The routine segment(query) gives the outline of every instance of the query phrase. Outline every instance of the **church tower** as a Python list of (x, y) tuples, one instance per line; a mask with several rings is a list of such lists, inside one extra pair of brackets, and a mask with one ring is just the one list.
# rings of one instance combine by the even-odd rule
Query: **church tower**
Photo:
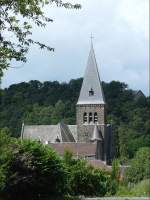
[(93, 45), (91, 41), (91, 47), (86, 68), (82, 85), (79, 98), (76, 107), (76, 117), (78, 133), (78, 141), (83, 142), (87, 142), (91, 140), (95, 124), (96, 125), (97, 125), (101, 131), (104, 138), (105, 126), (105, 100), (99, 74), (96, 60)]

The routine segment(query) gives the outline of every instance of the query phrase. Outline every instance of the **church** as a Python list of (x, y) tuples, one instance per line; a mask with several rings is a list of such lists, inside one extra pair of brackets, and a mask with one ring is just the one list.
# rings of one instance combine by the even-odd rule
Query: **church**
[(93, 44), (91, 41), (91, 46), (86, 68), (80, 93), (76, 106), (76, 125), (71, 125), (65, 124), (61, 122), (56, 125), (22, 125), (22, 129), (21, 134), (22, 139), (29, 139), (36, 140), (53, 148), (58, 154), (63, 155), (65, 149), (70, 150), (73, 154), (74, 157), (87, 159), (88, 160), (99, 160), (103, 161), (107, 164), (111, 164), (111, 161), (113, 157), (113, 146), (112, 141), (113, 137), (111, 125), (106, 123), (106, 104), (104, 95), (97, 64), (93, 46)]

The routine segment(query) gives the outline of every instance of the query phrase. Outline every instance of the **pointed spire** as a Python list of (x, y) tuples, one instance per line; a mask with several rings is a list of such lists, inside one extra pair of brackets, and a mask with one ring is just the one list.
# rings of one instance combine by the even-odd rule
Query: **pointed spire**
[(93, 135), (91, 139), (91, 141), (93, 141), (102, 140), (100, 136), (100, 135), (97, 125), (95, 125), (94, 128)]
[(94, 51), (92, 39), (91, 40), (91, 46), (89, 55), (87, 65), (85, 72), (85, 73), (82, 85), (79, 98), (77, 104), (105, 104), (105, 101), (102, 87), (99, 74), (96, 60)]

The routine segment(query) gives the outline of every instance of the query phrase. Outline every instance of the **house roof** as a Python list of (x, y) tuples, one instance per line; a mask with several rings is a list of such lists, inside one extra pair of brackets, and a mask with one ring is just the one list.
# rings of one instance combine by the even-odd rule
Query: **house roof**
[(22, 129), (22, 138), (27, 139), (25, 138), (29, 139), (38, 140), (42, 142), (42, 143), (49, 142), (53, 143), (56, 142), (56, 139), (59, 139), (61, 143), (62, 142), (75, 142), (77, 138), (77, 126), (75, 125), (68, 125), (61, 123), (60, 123), (56, 125), (25, 125)]
[(145, 97), (144, 93), (140, 90), (133, 90), (132, 92), (135, 98), (144, 97)]
[(79, 143), (50, 143), (49, 146), (53, 148), (57, 153), (58, 151), (58, 154), (63, 155), (65, 150), (69, 150), (74, 154), (72, 155), (86, 156), (91, 155), (95, 156), (96, 152), (97, 143), (83, 143), (77, 142)]
[[(88, 59), (87, 66), (85, 72), (83, 81), (81, 89), (79, 98), (77, 104), (77, 105), (84, 104), (105, 104), (105, 100), (102, 87), (98, 70), (98, 68), (96, 60), (94, 50), (93, 45), (91, 42), (91, 47)], [(89, 93), (91, 90), (93, 94), (91, 95), (89, 95)]]

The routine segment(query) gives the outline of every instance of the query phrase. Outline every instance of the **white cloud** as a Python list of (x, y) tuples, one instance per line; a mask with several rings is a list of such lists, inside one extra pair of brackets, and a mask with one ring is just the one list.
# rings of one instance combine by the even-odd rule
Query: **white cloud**
[(132, 29), (137, 32), (141, 32), (142, 35), (143, 33), (147, 40), (149, 37), (149, 1), (147, 0), (127, 0), (121, 0), (118, 6), (118, 11), (123, 21), (127, 22), (131, 29)]
[(82, 10), (69, 10), (58, 8), (46, 8), (46, 13), (55, 20), (54, 23), (50, 24), (44, 29), (39, 30), (38, 28), (34, 28), (33, 36), (35, 40), (40, 40), (45, 43), (55, 47), (55, 53), (50, 53), (33, 48), (32, 48), (28, 56), (29, 60), (25, 65), (25, 67), (18, 70), (13, 70), (11, 69), (6, 72), (3, 81), (3, 87), (7, 86), (10, 84), (21, 81), (27, 81), (31, 79), (37, 79), (42, 81), (47, 80), (54, 80), (67, 81), (71, 79), (83, 76), (89, 49), (91, 31), (94, 36), (94, 44), (96, 53), (97, 61), (99, 65), (101, 75), (101, 79), (105, 81), (118, 80), (126, 82), (132, 88), (137, 89), (141, 89), (148, 95), (148, 64), (149, 60), (148, 49), (148, 38), (149, 30), (148, 24), (149, 20), (148, 11), (149, 0), (94, 0), (95, 1), (87, 0), (80, 0), (82, 6)]

